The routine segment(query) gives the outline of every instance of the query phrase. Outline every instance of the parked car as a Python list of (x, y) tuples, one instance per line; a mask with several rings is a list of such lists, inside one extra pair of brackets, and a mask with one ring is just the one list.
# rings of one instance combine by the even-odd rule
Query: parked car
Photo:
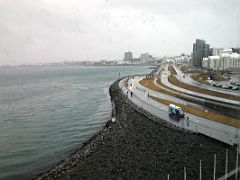
[(212, 86), (216, 86), (216, 82), (212, 81), (213, 80), (208, 80), (208, 83)]
[(237, 86), (235, 86), (231, 89), (235, 90), (239, 90), (239, 87)]

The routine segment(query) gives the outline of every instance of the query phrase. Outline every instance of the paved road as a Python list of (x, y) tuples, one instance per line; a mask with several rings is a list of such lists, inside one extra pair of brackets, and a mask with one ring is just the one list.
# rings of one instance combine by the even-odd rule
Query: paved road
[[(179, 91), (186, 93), (186, 94), (200, 98), (206, 99), (208, 100), (217, 101), (219, 104), (222, 103), (222, 105), (227, 104), (231, 106), (235, 106), (239, 107), (240, 106), (240, 105), (239, 101), (232, 100), (219, 97), (209, 95), (196, 92), (192, 91), (176, 86), (172, 84), (168, 81), (168, 75), (170, 75), (170, 72), (169, 72), (167, 67), (163, 69), (165, 69), (162, 73), (161, 78), (161, 82), (166, 86)], [(239, 108), (238, 109), (240, 110)]]
[[(189, 126), (186, 119), (182, 119), (179, 121), (174, 120), (170, 118), (169, 119), (168, 110), (168, 106), (165, 105), (157, 102), (147, 97), (147, 92), (148, 92), (153, 96), (164, 98), (167, 98), (167, 96), (163, 94), (153, 91), (150, 90), (142, 86), (138, 83), (140, 79), (145, 78), (143, 77), (135, 77), (134, 79), (130, 79), (129, 81), (129, 86), (125, 87), (122, 79), (119, 84), (125, 94), (128, 94), (125, 92), (129, 91), (133, 91), (133, 95), (132, 99), (129, 92), (128, 96), (132, 101), (134, 103), (140, 107), (168, 122), (173, 124), (179, 127), (187, 129), (192, 131), (195, 132), (201, 133), (221, 141), (229, 144), (232, 145), (235, 143), (239, 142), (238, 133), (239, 135), (239, 129), (223, 124), (208, 120), (188, 113), (185, 113), (188, 118), (189, 116)], [(131, 83), (132, 85), (131, 87), (130, 85)], [(180, 101), (182, 100), (177, 99)]]
[(174, 65), (173, 66), (174, 68), (177, 73), (177, 76), (176, 77), (182, 82), (186, 83), (190, 85), (196, 86), (201, 88), (211, 90), (213, 91), (222, 93), (231, 95), (240, 96), (240, 91), (236, 90), (220, 89), (219, 88), (204, 84), (198, 82), (194, 80), (188, 75), (186, 73), (185, 78), (183, 78), (184, 74), (179, 68)]

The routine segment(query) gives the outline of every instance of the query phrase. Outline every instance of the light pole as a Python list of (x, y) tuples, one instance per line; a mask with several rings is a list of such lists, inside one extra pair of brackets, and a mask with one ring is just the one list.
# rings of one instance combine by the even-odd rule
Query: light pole
[[(237, 152), (236, 157), (236, 167), (235, 176), (235, 180), (238, 180), (238, 170), (239, 166), (238, 168), (239, 154), (239, 122), (238, 120), (237, 126), (236, 130), (237, 128), (237, 150), (236, 154)], [(240, 95), (240, 88), (238, 91), (239, 97)], [(239, 104), (240, 106), (240, 102), (239, 100)], [(239, 85), (238, 87), (240, 87)]]

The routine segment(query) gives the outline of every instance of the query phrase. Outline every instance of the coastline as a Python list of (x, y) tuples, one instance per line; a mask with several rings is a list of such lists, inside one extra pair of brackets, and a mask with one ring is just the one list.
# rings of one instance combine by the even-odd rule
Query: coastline
[(109, 120), (101, 130), (86, 142), (82, 144), (80, 148), (73, 153), (66, 159), (61, 161), (53, 168), (31, 179), (123, 179), (165, 179), (169, 173), (172, 179), (183, 179), (183, 168), (187, 167), (187, 179), (198, 179), (199, 160), (201, 159), (203, 164), (203, 179), (211, 179), (213, 174), (213, 155), (217, 153), (217, 169), (216, 173), (218, 178), (224, 174), (225, 160), (225, 149), (229, 148), (229, 170), (233, 170), (235, 163), (235, 148), (205, 136), (180, 129), (154, 116), (133, 104), (120, 90), (118, 85), (119, 79), (110, 87), (109, 91), (112, 102), (114, 102), (116, 110), (116, 123)]

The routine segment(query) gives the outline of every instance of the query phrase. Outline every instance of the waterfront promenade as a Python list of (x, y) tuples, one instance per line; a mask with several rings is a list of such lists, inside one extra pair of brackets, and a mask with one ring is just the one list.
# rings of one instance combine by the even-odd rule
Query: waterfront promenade
[(231, 144), (229, 145), (237, 144), (239, 140), (238, 135), (238, 130), (234, 127), (230, 126), (203, 118), (194, 115), (189, 113), (185, 113), (188, 118), (189, 116), (189, 126), (186, 118), (179, 121), (176, 121), (170, 118), (168, 114), (168, 106), (157, 102), (151, 98), (148, 98), (147, 93), (150, 93), (151, 96), (164, 98), (169, 99), (183, 103), (187, 103), (187, 102), (174, 97), (163, 94), (158, 93), (140, 85), (139, 81), (145, 77), (134, 77), (134, 79), (131, 79), (129, 84), (132, 84), (132, 87), (128, 86), (128, 87), (124, 86), (124, 82), (127, 79), (120, 81), (120, 86), (125, 94), (128, 91), (133, 91), (133, 96), (131, 99), (130, 94), (128, 96), (132, 102), (153, 114), (160, 117), (168, 122), (177, 126), (194, 132), (201, 133), (208, 136), (226, 143)]
[(85, 143), (75, 152), (68, 158), (62, 161), (56, 166), (36, 177), (33, 179), (60, 179), (64, 180), (77, 179), (167, 179), (168, 175), (170, 180), (178, 180), (184, 178), (184, 166), (187, 174), (187, 179), (199, 179), (199, 162), (202, 161), (202, 179), (213, 179), (213, 165), (214, 153), (217, 157), (216, 172), (216, 177), (221, 177), (224, 175), (225, 159), (225, 152), (227, 147), (229, 153), (228, 164), (229, 171), (235, 168), (235, 158), (236, 152), (234, 147), (200, 134), (185, 130), (166, 121), (161, 117), (155, 116), (142, 108), (138, 106), (131, 100), (136, 99), (133, 93), (133, 99), (127, 97), (118, 85), (122, 83), (118, 81), (111, 86), (110, 91), (111, 99), (113, 103), (116, 111), (115, 122), (108, 121), (101, 131), (94, 136)]
[[(169, 82), (168, 78), (171, 74), (170, 73), (167, 69), (168, 69), (168, 66), (165, 67), (164, 70), (161, 74), (161, 82), (168, 87), (185, 93), (186, 94), (199, 98), (205, 99), (207, 100), (214, 101), (222, 106), (231, 107), (238, 107), (238, 110), (240, 110), (240, 105), (238, 100), (233, 100), (224, 98), (201, 93), (182, 88), (175, 85)], [(230, 92), (211, 88), (206, 89), (205, 85), (201, 84), (203, 85), (200, 87), (204, 86), (204, 89), (208, 90), (210, 89), (214, 92), (220, 92), (229, 95), (239, 96), (239, 93), (235, 92)], [(189, 79), (191, 79), (186, 77), (187, 80), (184, 80), (186, 79), (182, 77), (184, 76), (181, 72), (180, 74), (180, 70), (176, 70), (179, 68), (175, 68), (176, 72), (178, 73), (175, 76), (183, 82), (186, 82), (192, 84), (189, 82), (194, 82), (189, 80)], [(192, 86), (199, 88), (199, 84), (197, 84)]]

